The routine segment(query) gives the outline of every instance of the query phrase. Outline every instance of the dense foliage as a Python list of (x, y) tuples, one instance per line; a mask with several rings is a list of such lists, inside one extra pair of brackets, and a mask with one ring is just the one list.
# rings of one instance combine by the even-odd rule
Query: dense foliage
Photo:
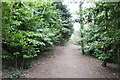
[[(64, 23), (69, 21), (70, 16), (68, 16), (66, 20), (65, 18), (63, 22), (62, 10), (66, 7), (63, 7), (63, 9), (56, 8), (56, 4), (54, 2), (54, 4), (50, 2), (2, 2), (2, 23), (3, 29), (2, 33), (3, 39), (2, 37), (3, 52), (3, 56), (2, 54), (3, 59), (13, 60), (16, 64), (17, 65), (19, 64), (17, 63), (25, 64), (23, 63), (24, 61), (26, 65), (27, 64), (26, 61), (29, 62), (29, 60), (38, 56), (43, 51), (49, 48), (55, 47), (54, 46), (54, 45), (58, 45), (65, 41), (66, 39), (67, 41), (69, 37), (68, 36), (72, 36), (71, 35), (73, 31), (72, 26), (68, 27), (71, 22), (67, 23)], [(68, 15), (70, 15), (69, 13)], [(62, 4), (61, 5), (62, 7)], [(13, 64), (14, 66), (14, 63)]]
[(119, 56), (120, 42), (120, 14), (119, 16), (120, 12), (120, 2), (98, 2), (100, 3), (95, 3), (95, 7), (84, 9), (86, 10), (80, 10), (80, 16), (82, 13), (82, 17), (81, 15), (79, 21), (82, 25), (86, 24), (90, 24), (89, 25), (86, 29), (85, 27), (81, 28), (81, 34), (83, 34), (83, 37), (79, 40), (84, 43), (83, 49), (85, 53), (88, 53), (104, 61), (115, 62), (117, 62), (118, 54)]
[(72, 22), (71, 18), (70, 20), (71, 15), (67, 8), (67, 6), (62, 4), (62, 2), (54, 2), (55, 5), (56, 3), (56, 8), (60, 10), (61, 10), (61, 19), (64, 25), (63, 26), (68, 29), (71, 30), (65, 33), (61, 33), (63, 34), (63, 38), (68, 41), (68, 39), (72, 36), (70, 35), (74, 32), (73, 31), (72, 25), (73, 27)]

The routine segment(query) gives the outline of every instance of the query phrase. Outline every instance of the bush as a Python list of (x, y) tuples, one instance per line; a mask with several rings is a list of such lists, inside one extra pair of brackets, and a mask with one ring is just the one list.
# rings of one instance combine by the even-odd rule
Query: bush
[[(55, 47), (53, 46), (58, 45), (62, 42), (68, 39), (69, 37), (66, 38), (66, 35), (71, 35), (72, 29), (72, 27), (68, 28), (67, 29), (65, 25), (62, 21), (62, 17), (60, 12), (62, 12), (62, 10), (58, 9), (56, 9), (56, 6), (49, 2), (2, 2), (2, 12), (3, 16), (2, 23), (3, 27), (2, 31), (3, 39), (2, 37), (3, 43), (2, 42), (3, 48), (3, 53), (2, 58), (11, 60), (16, 61), (17, 64), (23, 64), (25, 61), (27, 65), (26, 59), (28, 61), (31, 59), (35, 58), (43, 51), (50, 47)], [(68, 22), (69, 19), (65, 20)], [(67, 27), (69, 26), (68, 24)]]

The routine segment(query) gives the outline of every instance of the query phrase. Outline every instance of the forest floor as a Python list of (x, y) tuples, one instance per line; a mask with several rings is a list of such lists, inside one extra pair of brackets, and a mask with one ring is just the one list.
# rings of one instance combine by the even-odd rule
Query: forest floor
[[(102, 67), (101, 65), (101, 61), (88, 55), (83, 55), (81, 54), (81, 50), (79, 49), (81, 49), (79, 45), (71, 44), (69, 44), (65, 46), (57, 46), (50, 52), (48, 53), (52, 54), (52, 55), (46, 58), (47, 57), (39, 58), (37, 61), (33, 62), (33, 64), (32, 68), (28, 69), (26, 75), (25, 73), (25, 78), (114, 78), (118, 77), (117, 74), (118, 76), (117, 66), (116, 66), (112, 64), (108, 64), (108, 67)], [(46, 51), (46, 54), (44, 53), (46, 56), (47, 52)]]

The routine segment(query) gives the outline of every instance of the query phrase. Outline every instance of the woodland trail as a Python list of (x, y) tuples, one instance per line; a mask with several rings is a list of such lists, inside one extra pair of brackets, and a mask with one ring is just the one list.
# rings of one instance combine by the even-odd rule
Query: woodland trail
[[(115, 65), (109, 64), (108, 63), (108, 67), (102, 67), (100, 66), (101, 62), (101, 61), (87, 55), (83, 55), (79, 53), (81, 53), (79, 49), (80, 49), (80, 46), (78, 45), (70, 44), (66, 46), (56, 46), (54, 50), (53, 51), (54, 57), (38, 59), (37, 62), (32, 63), (34, 64), (33, 67), (27, 70), (27, 75), (26, 73), (25, 78), (116, 78), (118, 74), (117, 75), (117, 70)], [(39, 63), (41, 64), (38, 64)]]

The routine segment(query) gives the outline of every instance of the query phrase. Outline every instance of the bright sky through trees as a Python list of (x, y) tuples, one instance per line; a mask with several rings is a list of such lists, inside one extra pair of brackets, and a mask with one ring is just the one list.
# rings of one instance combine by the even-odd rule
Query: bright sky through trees
[[(78, 19), (79, 18), (79, 14), (78, 16), (76, 12), (80, 11), (79, 10), (79, 0), (64, 0), (63, 4), (67, 5), (67, 7), (71, 13), (72, 15), (72, 19), (75, 20), (73, 19)], [(90, 8), (88, 7), (93, 7), (95, 5), (92, 3), (84, 2), (83, 7), (83, 9)], [(80, 27), (80, 24), (78, 23), (74, 23), (74, 27), (73, 25), (75, 31), (78, 31)]]
[[(79, 0), (64, 0), (63, 4), (67, 5), (67, 7), (72, 14), (72, 19), (77, 19), (79, 16), (75, 13), (79, 11)], [(90, 2), (88, 3), (89, 2), (84, 2), (83, 7), (83, 9), (90, 8), (88, 7), (93, 7), (94, 5), (94, 4)]]

